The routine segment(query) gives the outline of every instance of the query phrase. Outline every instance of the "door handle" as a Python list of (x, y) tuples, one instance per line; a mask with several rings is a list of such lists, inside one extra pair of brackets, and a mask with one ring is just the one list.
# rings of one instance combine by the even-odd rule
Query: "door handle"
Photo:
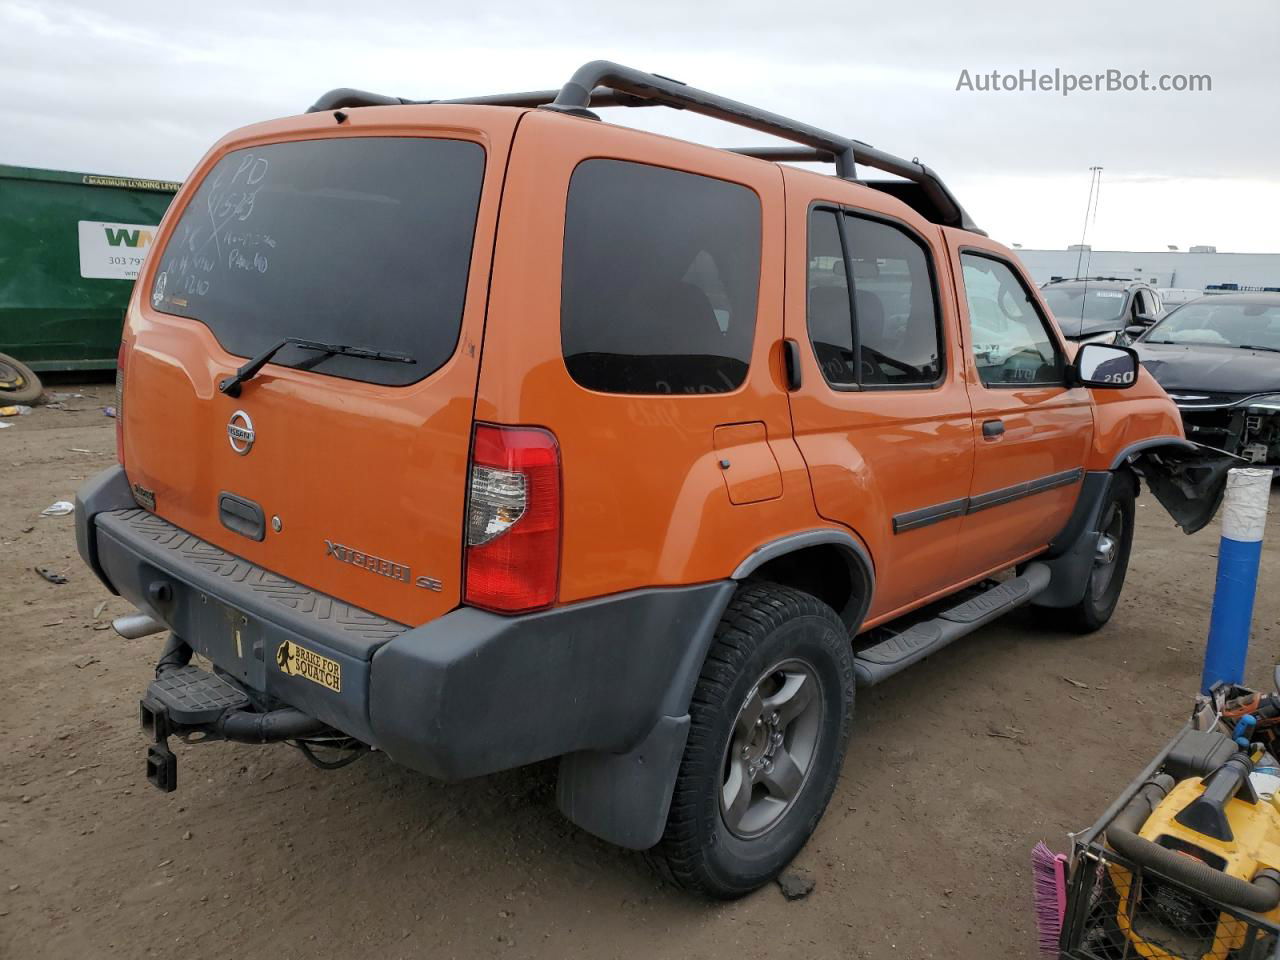
[(1005, 427), (1003, 421), (998, 419), (984, 421), (982, 425), (982, 433), (985, 439), (994, 439), (1003, 435), (1005, 431)]
[(792, 392), (799, 390), (802, 384), (800, 360), (800, 349), (797, 341), (790, 338), (782, 340), (784, 369), (787, 389)]

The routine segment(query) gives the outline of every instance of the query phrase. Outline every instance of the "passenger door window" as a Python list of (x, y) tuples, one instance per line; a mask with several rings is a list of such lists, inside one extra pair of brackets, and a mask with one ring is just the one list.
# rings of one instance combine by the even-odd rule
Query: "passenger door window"
[(1032, 385), (1060, 385), (1064, 383), (1063, 359), (1049, 330), (1047, 321), (1038, 308), (1028, 287), (1009, 265), (990, 256), (964, 252), (960, 257), (970, 320), (972, 351), (981, 381), (987, 387), (1012, 387)]
[(831, 208), (817, 208), (811, 213), (808, 276), (808, 318), (810, 338), (818, 363), (829, 383), (836, 387), (884, 388), (917, 388), (935, 386), (942, 376), (942, 349), (935, 287), (928, 253), (918, 239), (902, 228), (876, 219), (838, 212)]

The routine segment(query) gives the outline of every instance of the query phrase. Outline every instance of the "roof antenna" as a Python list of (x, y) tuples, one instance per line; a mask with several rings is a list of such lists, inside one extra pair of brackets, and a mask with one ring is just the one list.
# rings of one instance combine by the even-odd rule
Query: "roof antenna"
[(1100, 192), (1100, 183), (1103, 166), (1092, 166), (1089, 168), (1091, 175), (1086, 210), (1078, 252), (1075, 279), (1082, 279), (1080, 271), (1081, 261), (1085, 251), (1085, 241), (1087, 236), (1091, 211), (1093, 222), (1096, 223), (1097, 197)]
[[(1086, 239), (1091, 220), (1090, 209), (1092, 209), (1092, 222), (1096, 224), (1097, 205), (1100, 194), (1101, 174), (1104, 167), (1095, 165), (1090, 167), (1091, 178), (1081, 239), (1077, 255), (1076, 279), (1081, 279), (1080, 262), (1086, 251)], [(1091, 266), (1092, 250), (1090, 245), (1088, 249), (1088, 257), (1085, 264), (1084, 286), (1081, 293), (1081, 311), (1080, 318), (1082, 331), (1088, 303), (1088, 279)]]

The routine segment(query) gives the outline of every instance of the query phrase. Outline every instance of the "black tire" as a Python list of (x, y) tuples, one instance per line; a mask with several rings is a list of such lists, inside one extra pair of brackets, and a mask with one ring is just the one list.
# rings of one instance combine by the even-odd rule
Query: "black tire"
[[(1107, 623), (1114, 612), (1124, 585), (1134, 535), (1136, 490), (1131, 478), (1121, 472), (1113, 481), (1109, 495), (1101, 510), (1099, 528), (1102, 534), (1110, 537), (1114, 543), (1114, 558), (1108, 565), (1096, 560), (1081, 600), (1073, 606), (1054, 612), (1061, 615), (1066, 626), (1077, 633), (1093, 633)], [(1108, 576), (1104, 568), (1109, 568)]]
[(43, 393), (43, 387), (39, 379), (31, 369), (19, 361), (5, 354), (0, 354), (0, 406), (23, 404), (31, 404), (38, 400)]
[[(827, 806), (839, 776), (851, 725), (855, 688), (852, 647), (847, 630), (833, 609), (807, 593), (762, 581), (741, 587), (721, 620), (695, 690), (690, 710), (691, 726), (664, 835), (650, 856), (663, 874), (682, 887), (716, 898), (733, 900), (773, 880), (807, 842)], [(743, 771), (759, 763), (745, 791), (731, 791), (737, 800), (745, 792), (747, 813), (734, 821), (741, 834), (729, 829), (721, 793), (731, 787), (734, 766)], [(776, 771), (804, 769), (800, 779), (786, 778), (794, 792), (775, 791)], [(764, 713), (752, 725), (749, 706), (763, 704)], [(746, 730), (754, 730), (752, 744), (738, 749)], [(810, 683), (806, 699), (784, 691), (802, 689)], [(773, 820), (751, 833), (747, 828), (771, 816)], [(757, 747), (767, 752), (750, 760), (744, 759)], [(779, 716), (797, 711), (790, 720)]]

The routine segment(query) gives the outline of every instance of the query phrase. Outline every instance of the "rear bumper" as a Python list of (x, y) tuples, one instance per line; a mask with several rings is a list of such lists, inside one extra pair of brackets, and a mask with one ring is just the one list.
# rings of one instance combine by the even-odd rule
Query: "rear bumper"
[(162, 622), (264, 703), (289, 705), (383, 751), (403, 764), (447, 780), (470, 777), (579, 751), (621, 754), (642, 744), (665, 718), (683, 718), (711, 635), (734, 585), (729, 581), (686, 587), (637, 591), (513, 618), (464, 607), (417, 628), (399, 624), (309, 589), (240, 559), (135, 506), (120, 467), (89, 480), (77, 496), (76, 531), (80, 554), (110, 588)]

